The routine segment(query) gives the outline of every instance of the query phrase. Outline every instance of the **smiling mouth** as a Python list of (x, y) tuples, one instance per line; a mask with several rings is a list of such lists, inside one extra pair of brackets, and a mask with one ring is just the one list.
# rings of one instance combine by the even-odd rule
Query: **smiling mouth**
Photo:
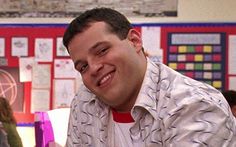
[(99, 79), (98, 85), (99, 87), (103, 87), (107, 85), (111, 82), (112, 78), (112, 73), (110, 73), (105, 76), (100, 80)]

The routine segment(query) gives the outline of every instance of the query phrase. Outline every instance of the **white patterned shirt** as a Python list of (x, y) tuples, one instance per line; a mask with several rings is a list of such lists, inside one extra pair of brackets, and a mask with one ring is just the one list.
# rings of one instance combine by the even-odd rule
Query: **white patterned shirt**
[[(173, 70), (161, 63), (154, 63), (148, 59), (147, 68), (141, 88), (135, 104), (132, 109), (131, 114), (134, 119), (134, 124), (130, 129), (130, 136), (134, 143), (141, 140), (145, 147), (230, 147), (236, 147), (236, 121), (230, 110), (228, 103), (219, 91), (207, 84), (196, 81), (181, 74)], [(82, 86), (78, 93), (72, 101), (70, 117), (68, 129), (67, 147), (115, 147), (114, 123), (112, 123), (111, 111), (109, 107), (102, 102), (84, 86)]]
[(115, 136), (116, 136), (114, 140), (115, 140), (115, 147), (143, 147), (144, 145), (144, 141), (143, 143), (142, 139), (138, 139), (134, 142), (130, 135), (130, 129), (134, 124), (134, 119), (132, 117), (130, 112), (118, 112), (114, 110), (112, 110), (112, 114), (113, 119), (112, 123), (114, 123), (114, 132)]

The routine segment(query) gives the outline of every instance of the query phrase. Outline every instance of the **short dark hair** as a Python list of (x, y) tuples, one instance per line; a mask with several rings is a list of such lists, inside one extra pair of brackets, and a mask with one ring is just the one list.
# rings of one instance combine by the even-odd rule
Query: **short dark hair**
[(223, 91), (222, 93), (228, 102), (231, 108), (232, 107), (235, 105), (236, 105), (236, 91), (232, 90), (226, 90), (228, 91)]
[(132, 27), (131, 23), (128, 20), (124, 15), (115, 10), (108, 8), (93, 8), (95, 9), (88, 10), (83, 13), (72, 21), (67, 28), (64, 34), (63, 39), (63, 43), (67, 49), (68, 47), (68, 45), (75, 35), (82, 32), (89, 27), (91, 23), (96, 22), (105, 22), (109, 27), (109, 31), (110, 31), (115, 34), (122, 40), (126, 38), (129, 31)]

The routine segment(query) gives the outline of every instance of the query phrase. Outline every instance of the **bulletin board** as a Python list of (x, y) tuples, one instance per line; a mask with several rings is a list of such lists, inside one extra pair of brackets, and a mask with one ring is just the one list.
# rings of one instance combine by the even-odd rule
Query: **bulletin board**
[(236, 71), (236, 64), (235, 60), (236, 54), (235, 42), (236, 28), (234, 23), (229, 23), (227, 24), (221, 23), (216, 24), (212, 23), (211, 24), (186, 24), (182, 26), (178, 25), (173, 27), (162, 27), (162, 37), (161, 44), (163, 49), (165, 49), (164, 54), (164, 63), (176, 70), (186, 75), (199, 81), (205, 82), (213, 86), (221, 91), (224, 90), (232, 89), (236, 90), (235, 79)]
[[(15, 92), (16, 98), (13, 108), (18, 124), (34, 122), (34, 112), (41, 111), (45, 111), (60, 107), (67, 107), (76, 92), (79, 79), (79, 74), (73, 68), (73, 64), (68, 54), (62, 44), (62, 37), (67, 24), (0, 24), (0, 95), (3, 95), (4, 86), (8, 85), (6, 81), (12, 81), (20, 85), (16, 93), (13, 88), (10, 95), (4, 95), (10, 99), (11, 94)], [(159, 23), (145, 24), (133, 24), (135, 28), (139, 31), (144, 39), (143, 43), (153, 49), (151, 56), (154, 51), (154, 57), (158, 55), (165, 64), (181, 73), (197, 80), (205, 82), (220, 90), (236, 89), (236, 23), (167, 23), (157, 24)], [(2, 77), (6, 79), (5, 72), (9, 80), (4, 81)], [(144, 29), (148, 32), (144, 36)], [(19, 74), (17, 78), (16, 73)]]
[[(58, 45), (56, 41), (62, 37), (66, 26), (65, 24), (59, 25), (49, 24), (43, 25), (45, 24), (0, 24), (0, 70), (4, 71), (8, 77), (0, 73), (0, 94), (10, 100), (15, 96), (14, 93), (16, 93), (15, 103), (12, 105), (18, 124), (26, 123), (24, 124), (34, 123), (34, 114), (32, 111), (32, 98), (35, 94), (37, 99), (35, 101), (36, 106), (38, 109), (34, 111), (45, 110), (45, 106), (49, 109), (53, 109), (53, 84), (55, 79), (54, 72), (54, 59), (61, 60), (69, 59), (69, 56), (57, 49)], [(25, 82), (21, 82), (21, 87), (17, 86), (17, 92), (11, 85), (19, 85), (20, 77), (19, 71), (24, 69), (20, 68), (20, 61), (24, 62), (24, 59), (27, 59), (26, 70), (30, 71), (30, 75), (25, 72), (24, 71), (23, 80)], [(32, 70), (31, 70), (34, 63), (31, 63), (31, 56), (35, 62), (39, 65), (35, 70), (40, 72), (33, 77), (39, 76), (40, 80), (33, 80), (36, 82), (32, 82), (32, 80), (24, 80), (24, 77), (28, 78), (33, 75)], [(12, 74), (12, 70), (14, 70), (17, 69), (18, 75)], [(58, 78), (61, 80), (68, 80), (74, 78)], [(50, 48), (46, 45), (51, 45), (51, 50), (49, 53)], [(44, 80), (44, 77), (50, 79), (48, 80)], [(35, 51), (36, 48), (41, 51)], [(9, 94), (6, 92), (13, 91)], [(36, 44), (37, 40), (40, 43)], [(20, 107), (18, 108), (14, 106), (14, 105)], [(50, 54), (50, 57), (46, 57)], [(11, 84), (6, 84), (7, 82)], [(7, 88), (6, 85), (9, 85)], [(35, 52), (42, 52), (38, 53)], [(13, 82), (9, 81), (12, 80)]]

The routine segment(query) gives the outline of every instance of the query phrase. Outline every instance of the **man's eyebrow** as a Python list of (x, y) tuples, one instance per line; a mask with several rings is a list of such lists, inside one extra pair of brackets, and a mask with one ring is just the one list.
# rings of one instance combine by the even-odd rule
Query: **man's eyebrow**
[[(101, 41), (96, 43), (88, 50), (91, 51), (96, 48), (100, 45), (108, 43), (107, 41)], [(76, 69), (76, 66), (82, 62), (81, 60), (77, 60), (74, 62), (74, 66)]]
[(99, 45), (109, 43), (106, 41), (102, 41), (98, 42), (92, 46), (89, 50), (90, 51), (91, 51), (99, 46)]

